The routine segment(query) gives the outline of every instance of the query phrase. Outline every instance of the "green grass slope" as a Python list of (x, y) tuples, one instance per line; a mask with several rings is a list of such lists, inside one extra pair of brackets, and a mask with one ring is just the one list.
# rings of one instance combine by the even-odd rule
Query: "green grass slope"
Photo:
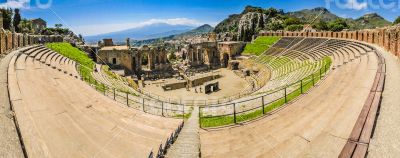
[(251, 43), (250, 43), (246, 45), (242, 54), (245, 55), (257, 55), (257, 56), (261, 54), (265, 51), (271, 46), (279, 40), (280, 40), (280, 37), (270, 36), (263, 36), (259, 37)]

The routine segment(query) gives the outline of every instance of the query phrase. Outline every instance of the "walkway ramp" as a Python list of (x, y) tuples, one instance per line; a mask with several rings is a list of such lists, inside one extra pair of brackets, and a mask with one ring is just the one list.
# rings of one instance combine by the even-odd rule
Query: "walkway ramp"
[(190, 118), (189, 118), (178, 137), (177, 141), (172, 145), (167, 154), (166, 157), (171, 158), (199, 158), (200, 156), (200, 148), (199, 127), (199, 117), (198, 115), (199, 111), (199, 107), (195, 107)]

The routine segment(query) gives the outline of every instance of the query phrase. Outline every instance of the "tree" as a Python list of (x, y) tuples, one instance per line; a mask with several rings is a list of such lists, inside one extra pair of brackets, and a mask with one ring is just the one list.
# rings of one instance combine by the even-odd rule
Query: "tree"
[(64, 25), (60, 24), (55, 24), (55, 27), (58, 29), (62, 27)]
[(400, 16), (398, 16), (393, 23), (394, 24), (399, 24), (400, 22)]
[(329, 30), (332, 31), (338, 32), (343, 30), (344, 29), (348, 29), (349, 27), (345, 20), (341, 19), (336, 19), (336, 20), (329, 23), (328, 26)]
[(177, 58), (175, 53), (173, 52), (171, 52), (169, 56), (169, 61), (175, 61)]
[(2, 8), (4, 9), (0, 9), (1, 12), (3, 17), (3, 28), (7, 30), (11, 30), (10, 29), (12, 25), (12, 16), (13, 12), (12, 9), (6, 9)]
[(284, 21), (284, 25), (286, 26), (293, 25), (298, 25), (302, 24), (300, 20), (297, 18), (290, 17)]
[(26, 19), (22, 19), (18, 26), (18, 29), (19, 27), (21, 33), (33, 33), (34, 31), (33, 26), (31, 21)]
[(264, 15), (262, 14), (260, 14), (260, 19), (258, 25), (261, 29), (264, 29), (265, 25), (264, 27), (265, 24), (264, 19)]
[(268, 9), (264, 11), (264, 15), (265, 14), (271, 18), (272, 17), (276, 17), (278, 14), (278, 10), (274, 8), (270, 7), (272, 8), (268, 8)]
[(14, 11), (13, 26), (15, 27), (15, 31), (19, 33), (21, 32), (21, 27), (20, 29), (19, 25), (21, 21), (21, 18), (20, 11), (17, 7)]
[(301, 31), (303, 29), (303, 25), (289, 25), (289, 27), (288, 25), (286, 29), (289, 31)]
[(328, 25), (325, 21), (319, 21), (319, 22), (313, 25), (313, 29), (314, 28), (320, 31), (325, 31), (329, 30)]
[(283, 30), (284, 26), (279, 22), (274, 21), (274, 22), (269, 23), (267, 27), (269, 31), (270, 30), (275, 31), (279, 30)]

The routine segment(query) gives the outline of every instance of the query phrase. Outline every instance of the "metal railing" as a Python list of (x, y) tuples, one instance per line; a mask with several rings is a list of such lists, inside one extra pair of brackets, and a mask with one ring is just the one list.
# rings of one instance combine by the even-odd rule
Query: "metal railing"
[(200, 127), (202, 128), (223, 126), (235, 124), (255, 119), (265, 115), (269, 112), (277, 108), (278, 108), (294, 99), (308, 90), (312, 87), (314, 87), (317, 82), (325, 77), (331, 65), (331, 61), (326, 63), (316, 72), (303, 78), (297, 82), (290, 84), (271, 92), (258, 95), (249, 99), (238, 100), (234, 102), (200, 107), (199, 114)]
[[(177, 140), (178, 136), (182, 129), (184, 125), (184, 123), (183, 121), (173, 133), (170, 134), (172, 135), (168, 138), (167, 139), (164, 145), (164, 147), (162, 143), (161, 143), (158, 150), (156, 157), (157, 158), (163, 158), (167, 152), (167, 151), (176, 140)], [(149, 155), (148, 158), (154, 158), (155, 155), (154, 154), (153, 150), (152, 150)]]
[(166, 117), (177, 118), (181, 118), (183, 119), (186, 115), (190, 114), (190, 107), (186, 107), (183, 104), (169, 103), (149, 98), (143, 98), (131, 93), (127, 92), (120, 91), (114, 87), (110, 87), (104, 84), (99, 82), (92, 77), (91, 74), (86, 76), (83, 75), (83, 70), (85, 69), (89, 70), (86, 72), (91, 72), (91, 69), (76, 62), (76, 69), (81, 77), (81, 80), (87, 83), (97, 91), (110, 98), (128, 107), (143, 111), (143, 112), (155, 115)]

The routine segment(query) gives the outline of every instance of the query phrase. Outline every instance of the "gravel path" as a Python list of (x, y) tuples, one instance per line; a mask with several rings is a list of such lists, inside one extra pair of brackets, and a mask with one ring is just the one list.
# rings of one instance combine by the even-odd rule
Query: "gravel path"
[(15, 158), (24, 157), (21, 146), (20, 142), (15, 125), (13, 119), (13, 112), (11, 111), (9, 98), (8, 91), (7, 77), (8, 67), (10, 61), (12, 57), (16, 52), (13, 52), (1, 59), (0, 60), (0, 157), (5, 158)]
[[(398, 60), (392, 55), (388, 53), (382, 53), (383, 57), (385, 57), (386, 61), (387, 68), (385, 88), (383, 94), (383, 99), (382, 101), (375, 131), (370, 143), (368, 156), (373, 158), (377, 157), (381, 157), (390, 158), (399, 157), (400, 153), (400, 98), (398, 93), (400, 90), (400, 64)], [(387, 52), (381, 49), (379, 49), (383, 52)]]

